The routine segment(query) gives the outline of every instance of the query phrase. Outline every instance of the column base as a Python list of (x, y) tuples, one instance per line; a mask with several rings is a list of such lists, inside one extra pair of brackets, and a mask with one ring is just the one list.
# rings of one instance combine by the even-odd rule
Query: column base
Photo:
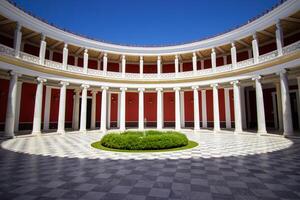
[(257, 135), (262, 135), (267, 134), (267, 131), (259, 131), (258, 130)]
[(222, 130), (220, 129), (214, 129), (213, 131), (214, 133), (218, 133)]
[(293, 136), (295, 134), (292, 132), (283, 132), (283, 136), (286, 137)]
[(243, 130), (234, 130), (234, 134), (242, 134), (243, 132)]
[(65, 131), (63, 130), (57, 130), (57, 133), (60, 134), (65, 134)]
[(41, 131), (33, 131), (32, 130), (31, 135), (41, 135)]
[(86, 133), (87, 130), (85, 129), (80, 129), (79, 132)]

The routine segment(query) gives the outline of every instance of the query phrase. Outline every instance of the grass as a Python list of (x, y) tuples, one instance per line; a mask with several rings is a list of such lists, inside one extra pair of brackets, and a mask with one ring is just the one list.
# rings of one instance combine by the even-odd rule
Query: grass
[(103, 150), (105, 151), (122, 152), (139, 153), (144, 153), (150, 152), (148, 153), (155, 152), (167, 152), (174, 151), (185, 150), (193, 148), (199, 145), (197, 144), (199, 143), (192, 141), (189, 140), (187, 145), (185, 146), (174, 148), (165, 149), (153, 150), (134, 150), (116, 149), (106, 147), (101, 144), (101, 141), (98, 141), (91, 144), (91, 146), (97, 149)]

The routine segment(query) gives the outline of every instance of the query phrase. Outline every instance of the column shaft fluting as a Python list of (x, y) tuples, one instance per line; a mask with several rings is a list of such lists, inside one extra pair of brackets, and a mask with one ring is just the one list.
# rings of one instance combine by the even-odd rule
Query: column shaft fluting
[(42, 107), (43, 89), (43, 83), (47, 81), (45, 80), (47, 79), (37, 78), (37, 84), (35, 100), (34, 115), (33, 123), (33, 127), (32, 134), (40, 134), (41, 132), (41, 123), (42, 111)]
[(199, 130), (200, 128), (199, 113), (199, 101), (198, 86), (194, 86), (193, 88), (192, 86), (193, 91), (193, 95), (194, 111), (194, 130)]
[(120, 113), (120, 130), (124, 131), (126, 128), (126, 92), (127, 88), (120, 88), (121, 90), (121, 98)]
[(163, 128), (163, 94), (162, 90), (164, 89), (161, 88), (156, 88), (157, 94), (157, 129), (160, 130)]
[(213, 89), (213, 105), (214, 121), (214, 132), (216, 132), (220, 131), (220, 125), (219, 110), (219, 106), (218, 89), (218, 84), (214, 84), (212, 85)]
[(176, 130), (180, 130), (181, 128), (181, 116), (180, 112), (181, 114), (180, 109), (180, 88), (174, 88), (175, 92), (175, 128)]
[(58, 127), (57, 132), (60, 133), (65, 133), (65, 120), (66, 104), (66, 96), (67, 86), (70, 83), (64, 82), (59, 83), (61, 84), (60, 93), (59, 108), (58, 123)]
[[(106, 123), (107, 117), (107, 93), (108, 87), (102, 87), (102, 91), (101, 104), (101, 123), (100, 127), (102, 132), (105, 132), (106, 131), (106, 127), (107, 123), (106, 125), (107, 121)], [(110, 102), (110, 99), (109, 100)]]
[(87, 90), (89, 87), (89, 85), (84, 85), (80, 86), (82, 87), (82, 92), (81, 103), (81, 107), (80, 124), (80, 131), (85, 132), (86, 130), (86, 126), (87, 104)]
[(263, 91), (261, 83), (261, 77), (259, 76), (252, 79), (255, 80), (256, 96), (257, 115), (257, 116), (258, 134), (265, 133), (266, 133), (266, 129), (265, 118), (264, 104)]

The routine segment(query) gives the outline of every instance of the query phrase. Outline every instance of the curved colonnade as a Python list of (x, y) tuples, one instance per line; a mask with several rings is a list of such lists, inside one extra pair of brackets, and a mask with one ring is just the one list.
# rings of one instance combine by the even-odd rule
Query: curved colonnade
[[(263, 85), (271, 85), (275, 92), (273, 102), (274, 126), (286, 136), (293, 135), (295, 123), (291, 102), (290, 90), (299, 89), (300, 77), (299, 71), (300, 57), (300, 28), (300, 2), (296, 0), (288, 0), (261, 17), (237, 29), (213, 38), (181, 45), (161, 47), (131, 47), (95, 41), (58, 29), (29, 15), (5, 0), (0, 3), (1, 22), (1, 38), (7, 38), (0, 43), (0, 59), (1, 79), (10, 79), (7, 91), (7, 104), (5, 113), (4, 132), (6, 137), (13, 137), (20, 127), (22, 82), (36, 83), (31, 134), (40, 134), (43, 130), (48, 131), (50, 127), (52, 99), (51, 89), (59, 89), (56, 106), (58, 110), (56, 127), (58, 133), (65, 133), (66, 119), (67, 112), (72, 112), (70, 128), (85, 132), (89, 123), (91, 129), (98, 128), (104, 132), (114, 126), (122, 130), (135, 125), (140, 131), (149, 126), (161, 129), (167, 126), (173, 126), (177, 131), (189, 124), (195, 131), (212, 126), (215, 132), (220, 132), (222, 125), (220, 117), (225, 119), (224, 127), (231, 128), (234, 124), (234, 132), (241, 133), (251, 125), (247, 121), (254, 116), (250, 114), (251, 104), (255, 103), (257, 128), (259, 134), (267, 133), (266, 105)], [(138, 110), (135, 123), (128, 123), (128, 113), (132, 112), (130, 103)], [(253, 87), (256, 101), (251, 101), (246, 91)], [(171, 122), (166, 122), (166, 114), (173, 112)], [(150, 111), (154, 122), (146, 122)], [(151, 94), (151, 98), (146, 99), (147, 92)], [(299, 109), (299, 92), (296, 91), (298, 102)], [(114, 114), (115, 124), (111, 122)], [(71, 90), (71, 99), (67, 93)], [(155, 107), (146, 108), (155, 103)], [(192, 119), (187, 123), (186, 117)], [(169, 108), (168, 104), (172, 104), (173, 108)], [(211, 98), (207, 97), (208, 90)], [(131, 93), (135, 95), (128, 98)], [(6, 28), (7, 23), (11, 28)], [(169, 97), (166, 93), (172, 93)], [(8, 43), (10, 37), (12, 42)]]

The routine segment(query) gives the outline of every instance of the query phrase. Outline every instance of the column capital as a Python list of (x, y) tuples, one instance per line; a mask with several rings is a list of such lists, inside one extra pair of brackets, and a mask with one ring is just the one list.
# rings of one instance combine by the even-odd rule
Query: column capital
[(79, 95), (81, 91), (79, 88), (75, 88), (77, 89), (74, 89), (74, 93)]
[(161, 60), (161, 56), (157, 56), (157, 60)]
[(231, 45), (232, 48), (235, 47), (235, 42), (233, 41), (232, 40)]
[(157, 88), (154, 90), (159, 91), (163, 91), (163, 88)]
[(140, 61), (143, 61), (143, 56), (140, 56)]
[(103, 57), (107, 57), (107, 53), (105, 51)]
[(69, 84), (69, 82), (61, 81), (59, 84), (63, 86), (68, 86)]
[(196, 57), (197, 56), (195, 51), (194, 53), (193, 51), (193, 57)]
[(84, 53), (87, 54), (88, 53), (88, 49), (86, 48), (85, 47)]
[(36, 79), (38, 83), (43, 83), (47, 81), (47, 79), (40, 77), (39, 77)]
[(231, 81), (230, 84), (233, 85), (240, 85), (240, 81), (238, 80), (233, 80), (235, 81)]
[(281, 22), (279, 18), (276, 22), (276, 29), (279, 30), (281, 29)]
[(176, 91), (180, 91), (181, 88), (179, 87), (174, 87), (173, 90)]
[(178, 59), (178, 55), (176, 53), (175, 58), (177, 61)]
[(194, 90), (198, 90), (199, 88), (199, 86), (192, 86), (193, 91)]
[(92, 95), (95, 94), (99, 93), (97, 92), (99, 91), (94, 89), (91, 91)]
[(218, 87), (218, 83), (213, 83), (215, 84), (211, 84), (210, 87), (217, 88)]
[(287, 70), (285, 69), (283, 69), (277, 72), (275, 73), (278, 75), (287, 73)]
[(68, 44), (66, 43), (64, 43), (64, 48), (67, 49), (68, 48)]
[(253, 36), (253, 40), (257, 40), (257, 36), (256, 32), (254, 34), (253, 32), (252, 38)]
[(10, 71), (9, 74), (12, 76), (16, 75), (17, 77), (21, 77), (23, 75), (14, 71)]
[(253, 82), (254, 81), (259, 80), (261, 80), (262, 77), (259, 75), (258, 76), (252, 77)]
[(110, 88), (107, 86), (102, 86), (101, 89), (104, 90), (108, 90)]
[(212, 52), (210, 53), (215, 53), (215, 50), (214, 46), (211, 50)]
[(16, 28), (17, 31), (21, 31), (22, 25), (19, 21), (18, 23), (17, 21)]
[(83, 85), (82, 83), (81, 88), (86, 89), (90, 88), (90, 85), (84, 84)]
[(125, 87), (121, 87), (120, 89), (123, 93), (123, 91), (127, 91), (127, 88)]
[(46, 37), (44, 33), (41, 33), (41, 40), (44, 41), (45, 41)]
[(124, 55), (122, 55), (121, 58), (125, 60), (126, 56)]
[(145, 88), (138, 88), (139, 93), (140, 92), (144, 92), (145, 90)]

